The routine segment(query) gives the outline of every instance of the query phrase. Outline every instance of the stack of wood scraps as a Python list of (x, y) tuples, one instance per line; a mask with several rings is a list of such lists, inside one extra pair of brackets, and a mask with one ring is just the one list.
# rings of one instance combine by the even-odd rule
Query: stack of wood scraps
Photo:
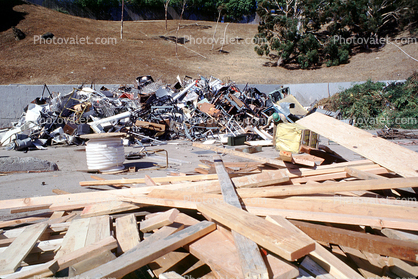
[[(410, 150), (394, 148), (397, 152), (388, 157), (383, 149), (392, 147), (390, 142), (359, 133), (356, 128), (341, 126), (346, 124), (314, 114), (303, 119), (303, 125), (319, 134), (323, 133), (332, 140), (355, 149), (367, 159), (358, 161), (341, 162), (325, 165), (321, 162), (309, 167), (298, 164), (290, 168), (280, 159), (263, 158), (257, 155), (234, 151), (253, 162), (225, 162), (216, 154), (212, 160), (202, 161), (195, 175), (83, 181), (80, 186), (126, 185), (131, 187), (110, 190), (9, 200), (0, 200), (0, 209), (10, 209), (12, 214), (26, 212), (29, 216), (0, 221), (0, 278), (40, 278), (52, 276), (86, 278), (204, 278), (397, 278), (415, 278), (418, 274), (418, 203), (415, 191), (418, 187), (417, 169), (418, 156)], [(326, 121), (333, 133), (323, 127), (316, 129), (317, 121)], [(381, 148), (370, 150), (374, 140), (380, 140)], [(212, 146), (204, 146), (222, 154), (224, 149)], [(358, 137), (348, 140), (347, 133), (358, 133)], [(31, 215), (35, 209), (43, 212)]]

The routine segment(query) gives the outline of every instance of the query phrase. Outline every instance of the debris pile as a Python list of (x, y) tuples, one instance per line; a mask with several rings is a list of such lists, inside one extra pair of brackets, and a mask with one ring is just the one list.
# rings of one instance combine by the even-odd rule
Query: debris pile
[[(40, 278), (52, 276), (86, 278), (121, 278), (128, 275), (138, 278), (405, 278), (418, 277), (417, 262), (418, 205), (416, 192), (418, 188), (418, 154), (405, 148), (320, 113), (315, 113), (297, 121), (298, 124), (364, 156), (364, 160), (321, 165), (327, 159), (318, 157), (324, 151), (302, 146), (303, 151), (309, 155), (302, 158), (283, 152), (280, 158), (271, 159), (230, 149), (194, 142), (193, 147), (244, 157), (255, 162), (225, 162), (216, 154), (212, 160), (203, 161), (201, 166), (208, 174), (106, 180), (98, 176), (96, 180), (79, 182), (82, 187), (112, 185), (121, 189), (81, 193), (8, 200), (0, 200), (0, 210), (10, 209), (12, 214), (44, 209), (43, 213), (0, 221), (0, 277), (5, 278)], [(315, 167), (308, 168), (297, 165), (299, 161), (315, 161)], [(290, 167), (286, 162), (296, 163)]]
[[(186, 138), (192, 141), (214, 139), (226, 142), (230, 136), (246, 135), (246, 140), (272, 138), (267, 133), (258, 131), (257, 127), (264, 127), (268, 123), (268, 118), (275, 112), (280, 114), (284, 122), (293, 122), (308, 113), (290, 93), (288, 88), (281, 88), (268, 94), (261, 92), (255, 88), (247, 86), (241, 91), (233, 82), (223, 82), (215, 77), (194, 79), (186, 76), (182, 81), (179, 77), (175, 84), (165, 85), (149, 76), (139, 76), (135, 87), (122, 86), (112, 91), (103, 87), (99, 90), (81, 86), (64, 95), (50, 91), (45, 84), (41, 97), (37, 98), (26, 107), (22, 116), (18, 122), (13, 124), (13, 128), (0, 134), (1, 144), (15, 150), (25, 150), (33, 148), (42, 149), (51, 144), (82, 144), (81, 135), (92, 133), (124, 132), (128, 134), (125, 144), (142, 144), (148, 142), (159, 144), (168, 139)], [(44, 96), (47, 89), (49, 96)]]

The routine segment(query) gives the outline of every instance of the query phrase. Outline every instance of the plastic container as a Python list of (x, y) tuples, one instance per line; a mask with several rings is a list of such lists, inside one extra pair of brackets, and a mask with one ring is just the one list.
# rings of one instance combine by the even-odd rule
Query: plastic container
[(122, 139), (118, 137), (109, 137), (111, 138), (91, 139), (87, 142), (86, 148), (86, 152), (87, 166), (89, 170), (97, 170), (109, 172), (110, 171), (114, 171), (123, 170), (124, 168), (123, 162), (125, 161), (124, 147), (122, 143)]

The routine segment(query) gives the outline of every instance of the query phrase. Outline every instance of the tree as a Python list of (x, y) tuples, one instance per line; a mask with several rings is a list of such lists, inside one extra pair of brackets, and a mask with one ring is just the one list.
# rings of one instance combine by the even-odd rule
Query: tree
[(257, 12), (261, 18), (258, 33), (255, 37), (257, 45), (254, 50), (260, 55), (277, 55), (277, 65), (285, 65), (296, 63), (302, 68), (308, 68), (324, 63), (328, 66), (333, 66), (348, 62), (353, 48), (365, 49), (378, 48), (385, 44), (384, 36), (398, 31), (402, 21), (403, 14), (408, 13), (411, 21), (416, 12), (411, 1), (403, 0), (330, 0), (326, 1), (320, 0), (264, 0), (259, 2)]
[(167, 30), (167, 20), (168, 6), (171, 0), (166, 0), (164, 5), (165, 11), (165, 30)]
[(93, 14), (96, 19), (110, 19), (110, 15), (109, 11), (111, 8), (118, 7), (119, 5), (119, 1), (117, 0), (77, 0), (73, 1), (78, 5), (85, 9), (87, 9)]
[(242, 20), (244, 16), (250, 16), (254, 14), (256, 10), (257, 6), (256, 4), (256, 0), (228, 0), (226, 1), (218, 1), (218, 6), (222, 4), (224, 4), (226, 12), (225, 11), (225, 16), (224, 20), (227, 21), (237, 22)]

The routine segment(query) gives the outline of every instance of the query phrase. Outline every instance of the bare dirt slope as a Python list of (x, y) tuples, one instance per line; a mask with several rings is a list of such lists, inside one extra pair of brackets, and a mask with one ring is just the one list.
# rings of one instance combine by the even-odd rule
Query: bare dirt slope
[[(229, 39), (242, 38), (244, 41), (228, 43), (222, 48), (229, 53), (220, 53), (221, 43), (216, 44), (212, 52), (212, 44), (198, 44), (200, 40), (212, 38), (216, 24), (212, 22), (182, 21), (178, 36), (188, 36), (195, 39), (178, 48), (177, 57), (174, 43), (160, 38), (159, 36), (175, 36), (179, 21), (169, 21), (167, 32), (163, 21), (124, 22), (124, 39), (120, 40), (120, 22), (98, 21), (71, 16), (34, 5), (25, 4), (13, 7), (15, 11), (24, 13), (24, 19), (16, 26), (28, 35), (24, 40), (16, 41), (11, 28), (0, 33), (0, 84), (22, 83), (27, 84), (40, 84), (121, 83), (133, 83), (136, 76), (148, 74), (167, 82), (173, 82), (177, 75), (187, 75), (196, 77), (200, 74), (207, 77), (212, 75), (222, 79), (231, 79), (238, 83), (301, 83), (324, 82), (376, 80), (408, 78), (418, 67), (418, 62), (409, 58), (394, 46), (389, 44), (378, 52), (362, 53), (352, 57), (349, 64), (330, 68), (324, 67), (314, 70), (288, 70), (278, 67), (264, 67), (263, 64), (268, 61), (265, 57), (259, 57), (254, 51), (254, 45), (245, 43), (245, 39), (252, 39), (257, 30), (257, 25), (239, 24), (229, 24), (226, 34)], [(47, 32), (52, 32), (56, 39), (89, 38), (89, 44), (41, 44), (33, 37)], [(411, 44), (400, 47), (414, 57), (418, 57), (418, 44)], [(116, 44), (95, 44), (95, 38), (116, 38)], [(217, 27), (216, 38), (222, 38), (227, 24), (222, 23)]]

